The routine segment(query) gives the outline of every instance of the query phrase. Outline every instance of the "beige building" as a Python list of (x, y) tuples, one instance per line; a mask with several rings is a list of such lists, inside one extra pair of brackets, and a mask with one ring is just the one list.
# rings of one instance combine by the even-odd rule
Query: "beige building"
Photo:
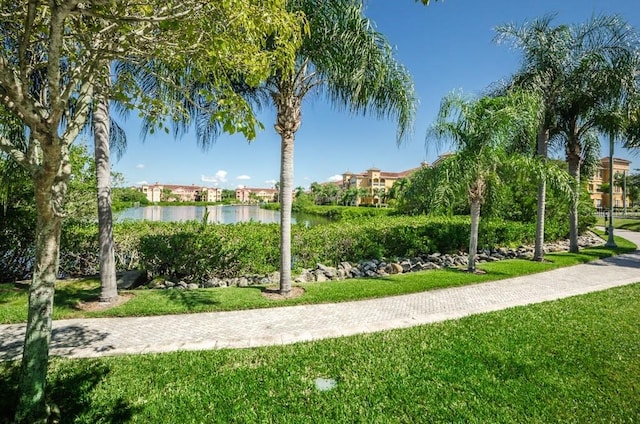
[(240, 187), (235, 190), (236, 195), (236, 199), (241, 203), (246, 203), (265, 202), (269, 203), (278, 201), (278, 190), (271, 188), (258, 188)]
[[(603, 184), (608, 184), (610, 180), (609, 158), (605, 157), (600, 160), (600, 164), (595, 174), (588, 182), (588, 190), (596, 208), (609, 208), (609, 193), (602, 192), (601, 188)], [(617, 158), (613, 158), (613, 175), (629, 175), (629, 167), (631, 162), (625, 159)], [(614, 184), (613, 191), (613, 207), (620, 208), (624, 207), (623, 192), (623, 188)], [(629, 200), (627, 199), (627, 205), (629, 205)]]
[[(159, 184), (157, 183), (152, 185), (143, 185), (137, 189), (144, 193), (150, 202), (170, 201), (187, 202), (191, 201), (214, 202), (220, 202), (222, 199), (222, 189), (218, 188), (204, 187), (192, 185), (177, 185)], [(165, 192), (165, 197), (162, 196)]]
[(382, 171), (376, 168), (371, 168), (362, 173), (354, 174), (356, 173), (346, 172), (342, 174), (342, 182), (341, 187), (345, 190), (352, 188), (362, 189), (362, 194), (358, 198), (356, 205), (381, 205), (386, 203), (386, 198), (389, 191), (395, 182), (400, 179), (407, 177), (423, 167), (427, 167), (429, 163), (423, 162), (421, 166), (400, 172), (394, 172)]

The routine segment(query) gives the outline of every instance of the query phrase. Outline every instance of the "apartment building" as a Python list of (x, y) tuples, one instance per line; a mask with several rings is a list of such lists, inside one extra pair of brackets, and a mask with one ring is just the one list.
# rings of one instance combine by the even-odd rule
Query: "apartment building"
[(377, 168), (371, 168), (361, 173), (357, 173), (346, 172), (342, 174), (342, 182), (341, 187), (346, 190), (351, 188), (362, 189), (362, 194), (357, 198), (356, 205), (381, 205), (386, 203), (386, 195), (397, 180), (407, 177), (421, 168), (429, 166), (427, 162), (422, 162), (422, 166), (399, 172), (394, 172), (382, 171)]
[(137, 189), (144, 193), (150, 202), (171, 201), (186, 202), (191, 201), (214, 202), (220, 202), (222, 199), (222, 188), (205, 187), (193, 185), (178, 185), (160, 184), (156, 183), (151, 185), (143, 185)]
[[(609, 184), (611, 172), (609, 165), (609, 157), (600, 158), (600, 165), (592, 178), (588, 182), (588, 190), (596, 208), (609, 208), (609, 193), (602, 192), (601, 188), (603, 184)], [(629, 175), (629, 169), (631, 162), (625, 159), (619, 158), (613, 158), (613, 171), (614, 179), (616, 175)], [(623, 188), (614, 184), (613, 191), (613, 207), (620, 208), (624, 207), (623, 192)], [(629, 205), (629, 200), (627, 199), (627, 205)]]
[(236, 195), (236, 199), (241, 203), (248, 203), (265, 202), (269, 203), (278, 201), (278, 190), (274, 188), (258, 188), (240, 187), (235, 190)]

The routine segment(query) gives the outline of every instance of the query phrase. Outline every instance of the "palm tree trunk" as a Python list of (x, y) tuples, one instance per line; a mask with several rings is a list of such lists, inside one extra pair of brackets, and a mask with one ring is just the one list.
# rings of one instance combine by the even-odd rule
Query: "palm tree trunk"
[(289, 296), (291, 292), (291, 269), (292, 265), (291, 256), (291, 220), (293, 177), (293, 160), (295, 133), (299, 128), (301, 120), (301, 99), (294, 94), (294, 81), (281, 81), (278, 92), (271, 95), (277, 108), (276, 123), (274, 127), (277, 133), (281, 135), (281, 162), (280, 181), (281, 199), (280, 222), (280, 295)]
[(110, 150), (109, 145), (110, 139), (109, 135), (110, 129), (109, 102), (108, 92), (109, 82), (109, 64), (105, 65), (106, 71), (101, 89), (96, 91), (96, 109), (93, 116), (96, 173), (97, 183), (98, 224), (99, 232), (101, 293), (99, 298), (100, 302), (112, 302), (118, 299), (115, 263), (111, 201), (110, 171)]
[(294, 141), (293, 137), (288, 138), (282, 137), (281, 144), (281, 168), (280, 179), (281, 193), (280, 224), (281, 229), (280, 248), (281, 253), (280, 260), (280, 294), (287, 296), (291, 293), (291, 224), (292, 202), (293, 164)]
[[(534, 256), (534, 261), (544, 261), (544, 240), (545, 220), (546, 198), (546, 176), (543, 176), (538, 185), (537, 211)], [(540, 125), (537, 140), (537, 155), (545, 160), (548, 155), (548, 148), (549, 130), (544, 128), (544, 120)]]
[(68, 175), (59, 171), (69, 167), (62, 166), (59, 170), (51, 167), (50, 163), (55, 163), (51, 156), (59, 157), (63, 154), (59, 146), (49, 145), (44, 149), (51, 150), (43, 153), (44, 163), (34, 178), (35, 186), (35, 198), (37, 215), (35, 260), (32, 283), (29, 290), (28, 313), (19, 386), (19, 399), (15, 419), (17, 423), (27, 423), (36, 422), (45, 416), (45, 389), (51, 333), (54, 293), (59, 265), (59, 247), (62, 223), (61, 211), (56, 209), (65, 195)]
[(576, 148), (568, 150), (567, 155), (568, 168), (569, 173), (573, 179), (573, 187), (571, 197), (569, 216), (570, 231), (569, 250), (572, 253), (578, 253), (579, 249), (578, 242), (578, 213), (580, 184), (580, 154), (575, 152)]
[(468, 272), (476, 272), (476, 261), (478, 241), (478, 233), (480, 217), (481, 204), (479, 199), (473, 199), (470, 204), (471, 216), (471, 227), (470, 234), (469, 253)]

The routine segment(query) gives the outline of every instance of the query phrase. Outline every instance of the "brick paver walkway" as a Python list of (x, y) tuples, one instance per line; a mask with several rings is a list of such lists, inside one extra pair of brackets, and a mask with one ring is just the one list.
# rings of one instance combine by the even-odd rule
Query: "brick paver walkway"
[[(54, 321), (50, 353), (55, 356), (80, 357), (205, 349), (238, 348), (268, 345), (276, 345), (421, 325), (469, 315), (562, 298), (640, 282), (640, 250), (633, 253), (608, 259), (533, 275), (474, 285), (378, 299), (332, 304), (310, 305), (242, 311), (130, 318), (73, 319)], [(24, 324), (0, 325), (0, 360), (20, 359), (24, 334)], [(640, 233), (618, 230), (617, 234), (630, 240), (640, 246)]]

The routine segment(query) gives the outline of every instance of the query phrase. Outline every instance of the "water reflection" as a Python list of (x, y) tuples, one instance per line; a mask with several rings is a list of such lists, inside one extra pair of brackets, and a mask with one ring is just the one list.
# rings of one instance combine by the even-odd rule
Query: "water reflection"
[[(206, 210), (208, 214), (207, 223), (229, 224), (253, 221), (265, 223), (279, 223), (280, 217), (279, 211), (275, 211), (262, 209), (257, 206), (241, 206), (220, 205), (218, 206), (149, 206), (130, 208), (118, 213), (115, 220), (121, 222), (125, 220), (143, 220), (169, 222), (197, 220), (202, 222)], [(303, 223), (309, 226), (330, 222), (327, 218), (298, 214), (293, 214), (292, 223)]]

